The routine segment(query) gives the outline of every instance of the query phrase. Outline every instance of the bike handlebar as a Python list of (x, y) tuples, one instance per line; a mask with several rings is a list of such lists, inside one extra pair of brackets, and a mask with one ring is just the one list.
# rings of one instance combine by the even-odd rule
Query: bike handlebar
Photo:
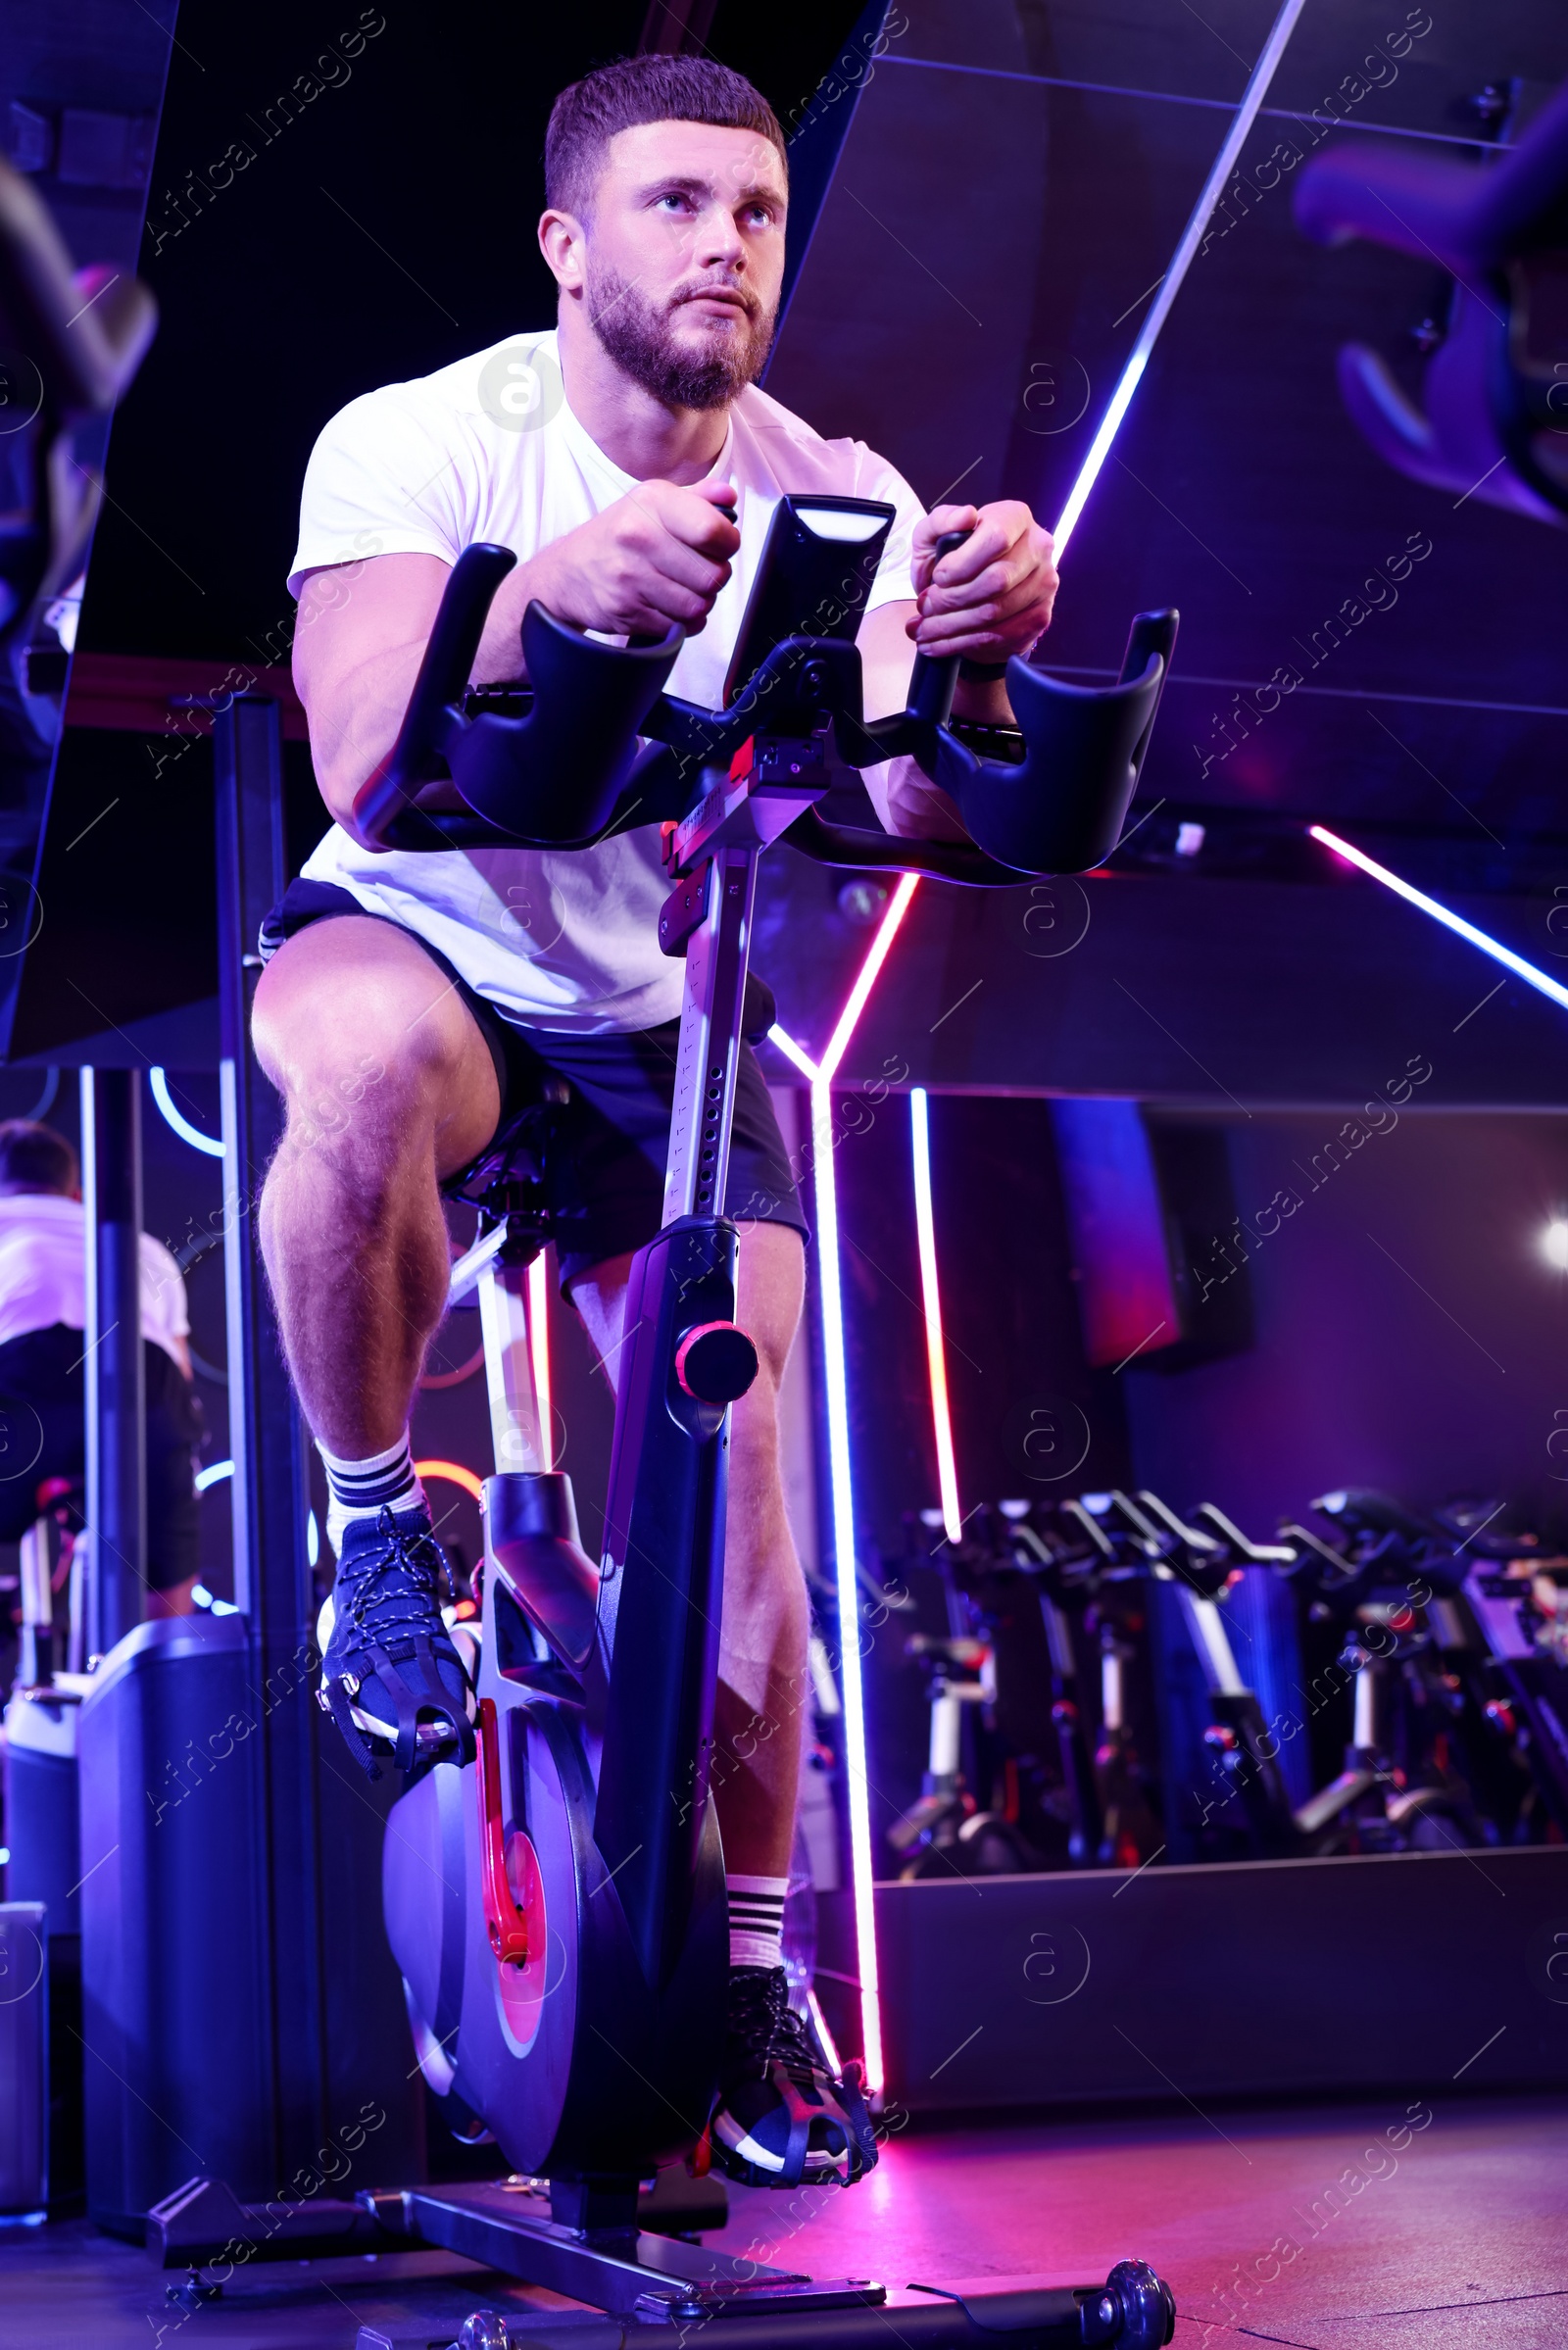
[[(486, 846), (582, 849), (631, 825), (681, 820), (751, 734), (811, 735), (830, 725), (840, 759), (858, 768), (908, 755), (956, 803), (972, 842), (927, 842), (826, 823), (813, 808), (791, 829), (793, 843), (822, 862), (915, 871), (972, 886), (997, 887), (1100, 864), (1116, 845), (1147, 751), (1179, 622), (1174, 611), (1137, 615), (1118, 682), (1103, 689), (1070, 685), (1015, 657), (1007, 665), (1008, 691), (1026, 748), (1021, 764), (979, 757), (947, 724), (959, 662), (916, 655), (906, 710), (874, 722), (863, 719), (859, 654), (853, 642), (794, 634), (775, 646), (728, 710), (707, 710), (663, 691), (683, 642), (678, 627), (653, 643), (607, 645), (528, 605), (520, 633), (532, 702), (520, 711), (466, 708), (467, 684), (493, 596), (517, 560), (509, 549), (480, 542), (463, 553), (449, 577), (396, 743), (369, 782), (358, 808), (362, 832), (376, 847), (420, 851)], [(418, 790), (449, 775), (465, 804), (462, 811), (418, 808)]]

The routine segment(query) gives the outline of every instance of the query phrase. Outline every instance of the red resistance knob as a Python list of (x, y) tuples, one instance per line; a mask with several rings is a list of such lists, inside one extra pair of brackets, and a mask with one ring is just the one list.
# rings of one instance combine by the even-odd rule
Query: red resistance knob
[(692, 1327), (678, 1342), (675, 1357), (676, 1377), (683, 1391), (698, 1400), (715, 1406), (731, 1403), (747, 1393), (758, 1374), (759, 1358), (753, 1340), (733, 1322), (718, 1320)]

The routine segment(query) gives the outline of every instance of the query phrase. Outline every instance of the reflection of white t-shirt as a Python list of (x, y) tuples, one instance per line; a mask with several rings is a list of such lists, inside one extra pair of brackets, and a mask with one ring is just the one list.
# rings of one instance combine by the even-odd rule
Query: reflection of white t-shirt
[[(52, 1193), (0, 1196), (0, 1345), (59, 1323), (75, 1330), (85, 1330), (86, 1224), (83, 1201)], [(139, 1246), (142, 1337), (160, 1345), (178, 1362), (175, 1341), (187, 1338), (190, 1329), (184, 1281), (170, 1250), (152, 1235), (142, 1233)]]
[[(351, 402), (319, 435), (305, 476), (299, 545), (288, 583), (296, 595), (306, 571), (392, 553), (429, 553), (449, 563), (477, 540), (506, 544), (525, 560), (637, 487), (595, 444), (562, 396), (553, 333), (514, 339), (414, 381), (385, 387)], [(660, 953), (656, 921), (669, 885), (660, 863), (658, 826), (637, 829), (585, 852), (496, 851), (372, 854), (334, 825), (304, 865), (305, 877), (343, 886), (369, 911), (393, 917), (438, 948), (470, 985), (518, 1022), (582, 1033), (647, 1028), (679, 1014), (683, 965)], [(867, 608), (910, 598), (910, 533), (923, 509), (901, 474), (856, 440), (828, 441), (756, 387), (748, 387), (730, 409), (728, 437), (710, 477), (734, 482), (742, 545), (705, 629), (682, 648), (669, 690), (700, 705), (716, 706), (770, 519), (780, 495), (818, 492), (887, 500), (898, 512)], [(533, 353), (529, 386), (543, 385), (525, 426), (504, 421), (508, 393), (494, 390), (501, 354)]]

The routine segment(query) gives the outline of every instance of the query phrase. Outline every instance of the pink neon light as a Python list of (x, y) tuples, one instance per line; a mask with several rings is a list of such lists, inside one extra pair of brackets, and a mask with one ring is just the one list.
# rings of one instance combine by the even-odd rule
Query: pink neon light
[(945, 1532), (950, 1542), (961, 1539), (962, 1518), (959, 1503), (946, 1364), (934, 1225), (927, 1095), (923, 1088), (914, 1088), (910, 1095), (912, 1148), (917, 1238), (927, 1347), (928, 1375), (938, 1466), (939, 1492)]
[(414, 1464), (416, 1475), (422, 1480), (443, 1480), (459, 1486), (477, 1502), (481, 1499), (482, 1482), (476, 1473), (463, 1465), (442, 1459), (431, 1458), (417, 1461)]
[(543, 1252), (528, 1263), (526, 1282), (526, 1320), (537, 1427), (536, 1449), (541, 1472), (553, 1470), (553, 1414), (548, 1321), (548, 1274)]
[(831, 1084), (919, 882), (916, 875), (903, 875), (818, 1064), (777, 1024), (769, 1033), (774, 1044), (810, 1082), (817, 1264), (822, 1312), (825, 1397), (836, 1594), (839, 1616), (852, 1881), (866, 2088), (874, 2097), (886, 2081), (876, 1945), (864, 1696), (859, 1648), (854, 1631), (858, 1622), (853, 1477), (850, 1451), (844, 1323), (831, 1105)]
[(808, 1079), (814, 1081), (818, 1073), (817, 1065), (806, 1052), (776, 1021), (768, 1033), (769, 1039), (788, 1060)]
[(823, 1080), (831, 1083), (918, 885), (919, 875), (906, 873), (902, 877), (821, 1058), (819, 1073)]

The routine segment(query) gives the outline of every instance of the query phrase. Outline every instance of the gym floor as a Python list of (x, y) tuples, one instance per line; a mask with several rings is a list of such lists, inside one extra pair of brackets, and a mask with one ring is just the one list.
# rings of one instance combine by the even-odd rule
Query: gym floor
[[(1180, 2313), (1176, 2350), (1221, 2350), (1226, 2340), (1335, 2350), (1556, 2350), (1568, 2337), (1568, 2100), (1557, 2098), (1395, 2103), (935, 2130), (893, 2140), (876, 2175), (852, 2193), (733, 2193), (724, 2248), (821, 2276), (869, 2274), (890, 2282), (1099, 2281), (1121, 2257), (1148, 2259), (1174, 2287)], [(479, 2305), (505, 2310), (514, 2331), (525, 2309), (552, 2337), (571, 2329), (570, 2306), (439, 2252), (255, 2270), (195, 2314), (171, 2306), (140, 2252), (99, 2236), (81, 2221), (0, 2231), (0, 2350), (127, 2350), (176, 2342), (189, 2350), (354, 2350), (360, 2326), (399, 2350), (448, 2344), (465, 2315)]]

